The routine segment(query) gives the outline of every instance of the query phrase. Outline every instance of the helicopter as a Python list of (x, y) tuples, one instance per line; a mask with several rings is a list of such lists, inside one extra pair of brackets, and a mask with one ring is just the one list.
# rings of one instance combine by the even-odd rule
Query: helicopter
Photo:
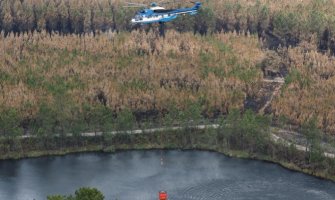
[[(138, 11), (134, 18), (131, 19), (131, 23), (134, 24), (147, 24), (158, 23), (163, 24), (163, 23), (171, 21), (175, 19), (180, 15), (185, 15), (187, 14), (192, 15), (196, 15), (198, 11), (202, 5), (200, 2), (193, 2), (194, 6), (189, 8), (167, 9), (158, 5), (157, 3), (151, 3), (149, 6), (145, 4), (135, 3), (133, 3), (125, 2), (129, 5), (124, 7), (144, 7), (145, 9)], [(162, 5), (170, 3), (171, 2), (168, 2), (164, 3), (160, 3), (160, 5)]]

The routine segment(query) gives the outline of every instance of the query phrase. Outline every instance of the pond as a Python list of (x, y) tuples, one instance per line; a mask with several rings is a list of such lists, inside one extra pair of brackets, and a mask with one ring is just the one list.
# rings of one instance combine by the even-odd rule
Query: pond
[(84, 186), (95, 187), (103, 192), (107, 200), (157, 200), (158, 191), (163, 190), (167, 191), (170, 200), (253, 200), (257, 199), (286, 200), (294, 199), (315, 200), (319, 199), (326, 200), (335, 199), (335, 183), (323, 180), (300, 173), (291, 171), (274, 164), (258, 161), (230, 158), (218, 153), (202, 151), (166, 151), (155, 150), (151, 151), (126, 151), (113, 154), (95, 153), (75, 154), (64, 156), (47, 157), (9, 161), (0, 161), (0, 199), (13, 200), (41, 200), (52, 194), (73, 194), (76, 189)]

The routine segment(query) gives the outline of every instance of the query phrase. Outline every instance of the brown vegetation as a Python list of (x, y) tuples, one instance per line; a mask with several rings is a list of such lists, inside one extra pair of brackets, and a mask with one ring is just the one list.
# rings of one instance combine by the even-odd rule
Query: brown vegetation
[(334, 133), (335, 129), (335, 97), (334, 93), (335, 89), (335, 67), (335, 58), (332, 56), (318, 52), (315, 44), (305, 42), (297, 47), (287, 49), (286, 60), (290, 72), (285, 81), (285, 85), (280, 96), (274, 101), (275, 114), (288, 117), (292, 123), (300, 125), (316, 116), (318, 120), (318, 126), (326, 132)]
[(97, 105), (105, 106), (116, 113), (127, 108), (133, 111), (147, 112), (154, 110), (161, 113), (173, 106), (184, 111), (188, 105), (196, 103), (204, 113), (211, 115), (216, 112), (227, 113), (230, 108), (237, 108), (242, 109), (245, 98), (258, 91), (262, 77), (261, 70), (255, 67), (262, 59), (264, 55), (255, 36), (246, 37), (231, 33), (226, 34), (222, 33), (207, 37), (202, 37), (188, 33), (180, 34), (174, 31), (167, 32), (166, 37), (161, 39), (155, 32), (134, 32), (118, 34), (110, 32), (98, 36), (88, 35), (82, 36), (74, 35), (62, 36), (58, 34), (54, 34), (50, 37), (47, 33), (14, 35), (12, 34), (5, 38), (1, 37), (0, 44), (2, 48), (0, 56), (1, 63), (0, 67), (1, 73), (0, 83), (1, 87), (0, 102), (2, 111), (12, 107), (17, 111), (22, 120), (34, 120), (42, 105), (46, 104), (66, 118), (73, 118), (78, 112), (82, 113), (85, 106), (93, 107)]
[(277, 52), (261, 50), (261, 44), (255, 36), (246, 36), (233, 33), (220, 33), (204, 37), (189, 33), (167, 32), (166, 38), (161, 38), (153, 31), (147, 32), (134, 31), (130, 33), (121, 33), (109, 32), (95, 36), (61, 35), (54, 33), (51, 37), (45, 32), (40, 33), (2, 36), (0, 42), (1, 49), (0, 54), (0, 109), (2, 113), (8, 113), (8, 107), (16, 110), (12, 114), (19, 122), (20, 127), (36, 119), (45, 103), (62, 117), (54, 117), (60, 121), (82, 115), (86, 116), (85, 111), (86, 107), (105, 106), (115, 114), (124, 109), (129, 109), (133, 112), (146, 113), (154, 112), (162, 117), (172, 106), (182, 110), (187, 110), (190, 104), (196, 104), (204, 115), (212, 116), (219, 113), (226, 114), (233, 108), (244, 109), (244, 103), (247, 97), (252, 97), (260, 90), (262, 79), (262, 69), (256, 66), (261, 63), (272, 69), (284, 67), (289, 71), (281, 95), (274, 97), (272, 108), (274, 116), (285, 116), (291, 123), (299, 126), (313, 117), (317, 117), (319, 127), (329, 133), (334, 133), (335, 129), (334, 125), (335, 99), (333, 92), (335, 88), (334, 81), (334, 57), (326, 53), (319, 53), (315, 40), (303, 42), (297, 47), (283, 48)]
[[(153, 112), (157, 115), (164, 115), (172, 106), (185, 111), (192, 104), (197, 105), (204, 116), (212, 116), (220, 113), (227, 114), (231, 108), (244, 109), (245, 100), (254, 97), (261, 87), (262, 72), (273, 72), (287, 76), (280, 96), (275, 97), (272, 106), (273, 113), (276, 117), (283, 116), (289, 119), (291, 123), (299, 126), (313, 117), (317, 117), (319, 127), (330, 133), (335, 133), (334, 76), (335, 29), (334, 22), (334, 1), (309, 0), (305, 1), (279, 1), (219, 0), (206, 2), (204, 7), (196, 17), (181, 18), (169, 24), (166, 38), (160, 38), (154, 28), (130, 27), (129, 20), (137, 9), (124, 9), (122, 1), (112, 0), (89, 1), (85, 0), (3, 0), (0, 3), (0, 29), (2, 33), (0, 39), (0, 112), (14, 119), (10, 124), (0, 117), (0, 123), (21, 127), (30, 126), (31, 122), (37, 123), (42, 110), (46, 113), (54, 113), (49, 118), (56, 119), (52, 124), (58, 124), (62, 121), (83, 117), (89, 127), (93, 113), (100, 112), (100, 105), (115, 117), (119, 111), (129, 109), (133, 112), (146, 113)], [(267, 51), (264, 47), (272, 47), (276, 51)], [(195, 35), (190, 32), (203, 34), (212, 33), (205, 36)], [(11, 128), (2, 128), (1, 132), (8, 132)], [(186, 4), (177, 3), (173, 6), (186, 6)], [(149, 4), (148, 0), (136, 1)]]

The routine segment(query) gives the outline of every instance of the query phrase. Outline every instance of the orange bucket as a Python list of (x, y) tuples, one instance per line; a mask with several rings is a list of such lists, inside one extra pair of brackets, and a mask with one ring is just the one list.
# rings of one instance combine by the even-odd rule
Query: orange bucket
[(160, 191), (159, 194), (159, 200), (167, 200), (168, 198), (167, 193), (164, 191)]

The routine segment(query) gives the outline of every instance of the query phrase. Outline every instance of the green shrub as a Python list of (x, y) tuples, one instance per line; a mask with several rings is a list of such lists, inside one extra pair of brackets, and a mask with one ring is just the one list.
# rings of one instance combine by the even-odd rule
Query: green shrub
[(47, 200), (104, 200), (105, 197), (104, 196), (99, 190), (95, 188), (84, 187), (75, 191), (75, 195), (74, 196), (70, 195), (69, 196), (53, 195), (47, 197)]

